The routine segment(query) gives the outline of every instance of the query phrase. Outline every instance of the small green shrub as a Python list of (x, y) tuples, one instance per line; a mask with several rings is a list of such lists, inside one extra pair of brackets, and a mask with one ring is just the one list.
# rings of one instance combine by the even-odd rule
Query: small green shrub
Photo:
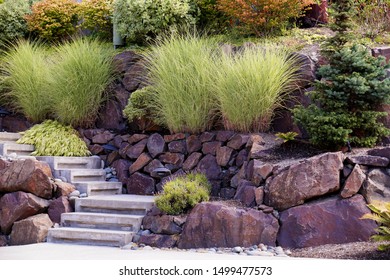
[(379, 242), (388, 242), (385, 244), (379, 245), (379, 250), (390, 250), (390, 202), (375, 201), (368, 206), (373, 213), (369, 214), (366, 214), (361, 218), (366, 219), (371, 219), (379, 223), (380, 225), (376, 230), (379, 234), (372, 236), (372, 239)]
[(291, 131), (290, 132), (282, 133), (278, 133), (274, 135), (281, 139), (282, 139), (284, 143), (286, 143), (290, 141), (293, 141), (298, 135), (298, 133)]
[(48, 83), (49, 89), (47, 93), (53, 101), (54, 105), (53, 112), (55, 119), (65, 124), (69, 124), (75, 127), (80, 126), (89, 126), (96, 120), (98, 113), (100, 107), (106, 98), (105, 89), (113, 79), (112, 56), (113, 53), (110, 47), (101, 43), (97, 40), (92, 40), (84, 38), (72, 41), (56, 47), (55, 63), (52, 68)]
[(114, 22), (117, 24), (119, 33), (129, 41), (134, 42), (145, 42), (168, 30), (184, 24), (194, 24), (195, 20), (192, 14), (190, 2), (189, 0), (118, 0), (114, 2)]
[(212, 111), (216, 109), (215, 102), (215, 96), (212, 86), (214, 79), (216, 68), (213, 52), (217, 49), (217, 44), (211, 40), (194, 35), (174, 35), (176, 36), (167, 37), (157, 43), (146, 57), (149, 74), (149, 81), (156, 93), (156, 114), (158, 119), (169, 128), (170, 132), (186, 132), (195, 133), (207, 130), (212, 126), (211, 115)]
[(32, 5), (32, 13), (26, 16), (26, 18), (29, 30), (43, 39), (50, 41), (55, 41), (68, 39), (77, 32), (79, 21), (78, 11), (79, 7), (78, 3), (73, 0), (43, 0)]
[(162, 211), (168, 214), (173, 215), (177, 215), (188, 212), (190, 210), (198, 203), (209, 200), (209, 195), (211, 187), (205, 175), (201, 174), (189, 174), (189, 175), (178, 177), (166, 183), (163, 187), (163, 193), (158, 196), (155, 201), (157, 207)]
[(287, 93), (296, 88), (294, 83), (298, 80), (297, 71), (299, 66), (296, 59), (290, 53), (283, 49), (273, 48), (269, 47), (265, 49), (251, 48), (233, 57), (229, 55), (223, 55), (218, 70), (215, 75), (215, 91), (218, 99), (219, 109), (221, 113), (224, 126), (227, 130), (232, 130), (248, 132), (256, 132), (268, 130), (273, 115), (274, 109), (280, 107), (283, 99)]
[(11, 1), (7, 1), (0, 5), (0, 47), (5, 45), (5, 44), (13, 42), (19, 38), (24, 38), (28, 32), (27, 23), (24, 17), (30, 12), (30, 8), (27, 2), (22, 0), (15, 0)]
[(96, 36), (102, 39), (112, 39), (112, 28), (113, 6), (113, 0), (85, 0), (80, 3), (79, 11), (79, 15), (82, 20), (81, 28), (89, 30), (93, 36)]
[(51, 74), (50, 65), (47, 58), (47, 50), (41, 45), (35, 42), (31, 42), (23, 40), (12, 46), (9, 51), (5, 53), (1, 59), (0, 68), (0, 83), (4, 89), (5, 93), (4, 99), (13, 108), (17, 111), (23, 113), (31, 122), (39, 122), (44, 120), (48, 115), (53, 106), (51, 102), (51, 96), (47, 94), (47, 77)]
[(29, 144), (35, 146), (35, 151), (31, 154), (34, 156), (87, 156), (91, 155), (84, 141), (81, 140), (76, 130), (75, 130), (70, 126), (63, 125), (56, 121), (48, 120), (40, 124), (34, 126), (28, 130), (22, 133), (22, 137), (16, 142), (22, 144)]

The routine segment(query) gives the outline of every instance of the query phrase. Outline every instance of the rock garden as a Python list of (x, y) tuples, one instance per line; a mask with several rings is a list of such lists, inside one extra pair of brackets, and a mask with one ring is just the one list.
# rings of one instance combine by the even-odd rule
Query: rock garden
[[(49, 164), (35, 159), (42, 156), (81, 157), (93, 156), (103, 163), (105, 180), (122, 184), (120, 194), (155, 196), (155, 205), (145, 215), (130, 244), (123, 248), (140, 249), (146, 247), (255, 255), (297, 256), (323, 258), (388, 259), (390, 198), (390, 122), (388, 118), (390, 90), (390, 48), (385, 47), (390, 23), (387, 4), (366, 0), (364, 5), (348, 0), (331, 3), (324, 1), (290, 1), (292, 6), (286, 10), (275, 4), (279, 17), (259, 8), (259, 13), (235, 0), (200, 1), (190, 0), (172, 1), (82, 0), (4, 1), (0, 6), (0, 26), (10, 26), (10, 30), (1, 35), (0, 85), (1, 105), (8, 113), (1, 115), (0, 128), (9, 132), (21, 132), (20, 144), (35, 146), (28, 157), (4, 152), (0, 162), (0, 247), (45, 242), (49, 229), (61, 225), (61, 214), (75, 211), (75, 200), (91, 195), (78, 191), (76, 186), (54, 172)], [(154, 2), (175, 2), (174, 8), (167, 10)], [(328, 245), (349, 251), (343, 255), (333, 254)], [(150, 22), (136, 18), (141, 7)], [(374, 12), (381, 15), (372, 28)], [(328, 16), (326, 7), (331, 4), (333, 12)], [(291, 28), (291, 21), (302, 28)], [(209, 35), (200, 35), (204, 27)], [(110, 43), (114, 39), (115, 51)]]

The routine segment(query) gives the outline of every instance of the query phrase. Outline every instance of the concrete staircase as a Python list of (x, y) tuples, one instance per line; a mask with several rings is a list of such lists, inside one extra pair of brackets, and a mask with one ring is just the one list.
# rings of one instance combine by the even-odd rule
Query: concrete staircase
[[(46, 162), (50, 165), (54, 177), (61, 179), (75, 185), (80, 192), (88, 194), (86, 198), (77, 198), (75, 202), (75, 212), (62, 214), (60, 227), (50, 229), (48, 234), (47, 241), (55, 243), (66, 243), (90, 245), (117, 246), (123, 246), (131, 242), (134, 236), (140, 228), (144, 216), (149, 209), (153, 207), (154, 203), (154, 196), (122, 195), (122, 183), (118, 182), (107, 182), (105, 173), (101, 159), (97, 156), (87, 157), (62, 157), (40, 156), (36, 159)], [(21, 137), (16, 133), (10, 133), (0, 132), (0, 154), (5, 155), (13, 153), (18, 156), (27, 156), (34, 150), (34, 146), (17, 144), (14, 142)]]

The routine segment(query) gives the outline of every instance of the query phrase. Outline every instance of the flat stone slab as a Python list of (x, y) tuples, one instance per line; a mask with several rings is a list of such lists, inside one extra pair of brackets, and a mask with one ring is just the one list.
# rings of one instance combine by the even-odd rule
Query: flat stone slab
[(0, 132), (0, 143), (9, 142), (15, 142), (21, 138), (21, 134), (17, 133), (4, 132)]
[(14, 153), (18, 156), (30, 156), (30, 155), (35, 149), (36, 148), (32, 145), (20, 144), (14, 143), (8, 142), (10, 143), (1, 143), (0, 146), (0, 155), (9, 155)]

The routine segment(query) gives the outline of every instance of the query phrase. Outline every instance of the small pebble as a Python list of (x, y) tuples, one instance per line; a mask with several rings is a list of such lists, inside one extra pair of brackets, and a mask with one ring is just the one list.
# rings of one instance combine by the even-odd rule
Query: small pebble
[(144, 230), (141, 232), (141, 236), (150, 235), (151, 233), (151, 231), (149, 230)]
[(293, 253), (289, 250), (285, 250), (285, 254), (287, 255), (291, 255)]
[(63, 182), (61, 179), (57, 178), (54, 179), (55, 182), (59, 182), (59, 183)]
[(210, 248), (208, 251), (212, 253), (216, 253), (218, 251), (214, 248)]
[(232, 251), (235, 253), (239, 253), (243, 252), (243, 249), (241, 247), (237, 246), (238, 247), (234, 247)]
[(259, 249), (263, 251), (267, 251), (267, 249), (268, 249), (266, 245), (262, 244), (260, 244), (259, 247)]
[(81, 193), (79, 197), (82, 198), (88, 197), (87, 193)]
[(258, 251), (258, 256), (274, 256), (274, 254), (270, 252), (266, 251)]
[(76, 190), (72, 192), (68, 195), (70, 199), (71, 196), (72, 197), (79, 197), (80, 196), (80, 192), (77, 190)]
[(147, 245), (148, 246), (144, 246), (143, 249), (144, 250), (153, 250), (153, 248), (152, 247)]

